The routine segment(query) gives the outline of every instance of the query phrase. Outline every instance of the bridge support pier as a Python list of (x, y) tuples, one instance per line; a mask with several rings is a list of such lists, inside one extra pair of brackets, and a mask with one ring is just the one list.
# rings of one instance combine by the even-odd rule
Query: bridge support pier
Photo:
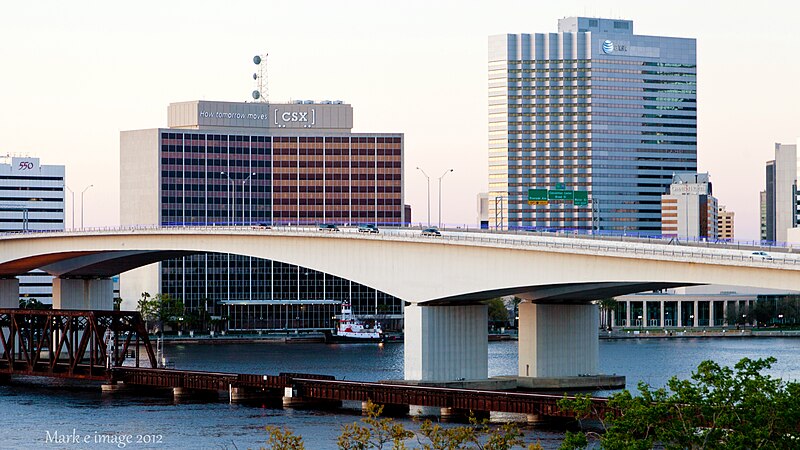
[(406, 380), (437, 381), (476, 380), (484, 380), (488, 378), (488, 309), (487, 305), (423, 306), (413, 304), (404, 308), (405, 337), (404, 348), (404, 368)]
[(53, 278), (53, 309), (101, 310), (114, 310), (113, 297), (113, 284), (111, 278), (88, 279), (66, 278)]
[(219, 399), (219, 391), (213, 390), (195, 389), (180, 387), (173, 387), (173, 398), (175, 401), (200, 400), (215, 401)]
[[(383, 408), (381, 412), (381, 417), (399, 417), (408, 416), (410, 409), (410, 405), (390, 404), (375, 404), (376, 406), (380, 406)], [(362, 415), (368, 415), (368, 407), (367, 409), (368, 402), (362, 402)]]
[(252, 388), (240, 387), (235, 387), (231, 386), (229, 389), (229, 399), (230, 403), (256, 403), (260, 402), (273, 404), (277, 405), (281, 405), (281, 395), (271, 391)]
[(7, 278), (3, 279), (0, 279), (0, 308), (19, 308), (19, 280), (16, 278)]
[(597, 331), (599, 326), (599, 317), (596, 305), (566, 304), (537, 304), (525, 302), (519, 304), (519, 377), (562, 377), (597, 374), (599, 363), (599, 347)]
[(464, 409), (444, 407), (440, 409), (440, 419), (444, 422), (468, 422), (471, 414), (480, 422), (485, 419), (489, 419), (490, 415), (490, 411), (472, 411)]
[(337, 400), (330, 400), (307, 398), (300, 396), (295, 388), (291, 387), (285, 387), (282, 399), (283, 407), (295, 408), (300, 409), (306, 408), (327, 409), (333, 409), (341, 407), (342, 402)]

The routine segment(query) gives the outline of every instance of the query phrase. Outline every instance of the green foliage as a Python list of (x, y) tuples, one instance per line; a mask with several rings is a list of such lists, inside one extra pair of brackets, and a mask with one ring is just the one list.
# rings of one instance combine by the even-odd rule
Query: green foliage
[(500, 298), (494, 298), (485, 302), (488, 306), (488, 313), (489, 321), (494, 324), (501, 326), (505, 325), (509, 320), (509, 314), (504, 301)]
[(266, 430), (269, 435), (267, 442), (266, 441), (267, 447), (262, 447), (262, 450), (304, 450), (305, 448), (302, 437), (294, 434), (290, 429), (273, 426), (266, 426)]
[(356, 423), (345, 425), (342, 432), (337, 441), (338, 448), (344, 450), (382, 449), (391, 443), (392, 449), (401, 450), (406, 448), (404, 442), (415, 434), (405, 429), (402, 424), (396, 423), (390, 418), (379, 418), (384, 408), (369, 401), (365, 408), (367, 415), (362, 421), (364, 425)]
[[(800, 383), (783, 381), (763, 374), (776, 360), (772, 358), (753, 360), (744, 358), (732, 368), (720, 366), (712, 361), (703, 361), (689, 380), (680, 380), (675, 376), (668, 381), (668, 388), (652, 389), (646, 383), (639, 383), (637, 397), (626, 390), (612, 396), (608, 406), (617, 413), (606, 415), (602, 421), (606, 431), (599, 439), (604, 449), (648, 449), (657, 446), (669, 449), (701, 448), (705, 449), (756, 448), (792, 449), (798, 447), (800, 415)], [(560, 406), (573, 410), (581, 417), (586, 417), (590, 411), (587, 397), (580, 397), (574, 400), (562, 399)], [(577, 445), (565, 448), (583, 448)]]
[[(472, 415), (469, 425), (463, 426), (445, 427), (427, 420), (421, 423), (418, 432), (412, 432), (399, 423), (387, 418), (379, 418), (384, 407), (368, 402), (366, 406), (367, 418), (362, 420), (363, 424), (354, 423), (343, 427), (343, 431), (337, 440), (338, 448), (344, 450), (359, 450), (391, 448), (395, 450), (406, 449), (407, 441), (415, 437), (420, 448), (426, 450), (453, 450), (460, 449), (507, 450), (523, 444), (521, 431), (517, 425), (512, 423), (492, 428), (487, 421), (479, 422)], [(540, 444), (532, 444), (528, 448), (532, 450), (541, 450)]]
[(50, 309), (50, 305), (42, 304), (38, 299), (34, 298), (21, 298), (19, 301), (19, 308), (24, 309), (35, 309), (37, 310)]
[(175, 324), (182, 318), (185, 312), (185, 308), (183, 302), (177, 298), (173, 297), (168, 294), (158, 294), (152, 298), (149, 293), (144, 292), (138, 302), (137, 308), (147, 322), (158, 322), (162, 328), (166, 324)]

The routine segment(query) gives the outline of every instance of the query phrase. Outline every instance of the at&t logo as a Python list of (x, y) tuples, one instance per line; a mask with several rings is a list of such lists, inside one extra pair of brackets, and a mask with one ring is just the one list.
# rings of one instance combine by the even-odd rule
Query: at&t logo
[(604, 53), (609, 54), (613, 53), (614, 51), (614, 46), (613, 42), (609, 40), (605, 40), (602, 45), (602, 49)]

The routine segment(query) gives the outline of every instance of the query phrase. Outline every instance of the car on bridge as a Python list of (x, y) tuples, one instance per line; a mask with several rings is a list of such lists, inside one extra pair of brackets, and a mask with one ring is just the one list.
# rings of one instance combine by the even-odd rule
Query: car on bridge
[(337, 225), (333, 224), (322, 223), (318, 225), (318, 229), (321, 231), (339, 231), (339, 229)]
[(373, 233), (379, 233), (379, 230), (376, 224), (363, 224), (358, 226), (358, 232)]
[(755, 259), (768, 260), (773, 260), (773, 257), (767, 253), (763, 251), (756, 251), (751, 253), (751, 258)]
[(430, 228), (423, 229), (422, 232), (422, 236), (441, 236), (441, 233), (437, 228), (433, 227), (428, 227)]

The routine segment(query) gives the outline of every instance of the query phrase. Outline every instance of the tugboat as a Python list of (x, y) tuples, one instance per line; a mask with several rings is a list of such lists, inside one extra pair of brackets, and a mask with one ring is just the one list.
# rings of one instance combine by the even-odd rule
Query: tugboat
[(357, 318), (352, 313), (351, 304), (343, 301), (341, 317), (335, 334), (331, 335), (329, 341), (337, 343), (345, 342), (358, 343), (385, 342), (385, 336), (379, 322), (375, 322), (374, 328), (368, 328)]

